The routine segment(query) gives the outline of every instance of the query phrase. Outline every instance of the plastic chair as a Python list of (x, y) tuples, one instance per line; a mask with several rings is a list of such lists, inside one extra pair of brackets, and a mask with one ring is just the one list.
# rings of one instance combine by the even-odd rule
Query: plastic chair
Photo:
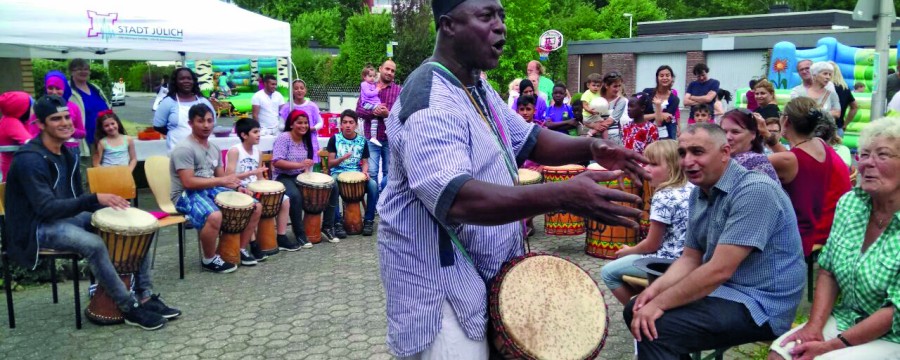
[[(45, 259), (50, 260), (52, 296), (54, 304), (58, 303), (58, 293), (56, 277), (56, 259), (68, 259), (72, 261), (73, 277), (74, 304), (75, 308), (76, 328), (81, 330), (82, 326), (79, 279), (78, 261), (82, 258), (80, 254), (73, 252), (50, 250), (52, 249), (39, 249), (38, 254), (38, 259)], [(5, 231), (0, 231), (0, 256), (3, 264), (2, 269), (4, 281), (4, 287), (7, 303), (9, 328), (15, 328), (15, 314), (12, 293), (12, 278), (9, 265), (8, 246), (7, 239), (5, 235)], [(6, 183), (0, 183), (0, 227), (5, 227), (5, 189)]]
[[(178, 244), (179, 278), (184, 280), (184, 241), (186, 217), (178, 212), (175, 207), (170, 198), (171, 188), (171, 182), (169, 164), (169, 158), (164, 156), (150, 156), (145, 161), (144, 168), (148, 184), (160, 209), (170, 216), (158, 220), (160, 228), (177, 225), (178, 233)], [(154, 260), (155, 257), (157, 242), (154, 246)]]

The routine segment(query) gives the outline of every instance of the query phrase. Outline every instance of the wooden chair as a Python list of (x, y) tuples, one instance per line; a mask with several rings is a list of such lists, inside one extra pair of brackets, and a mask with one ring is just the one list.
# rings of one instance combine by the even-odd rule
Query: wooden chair
[[(60, 251), (49, 249), (39, 249), (38, 254), (38, 259), (45, 259), (50, 261), (51, 281), (53, 304), (58, 303), (58, 294), (56, 276), (56, 268), (55, 264), (57, 259), (67, 259), (72, 261), (74, 301), (76, 324), (76, 329), (81, 329), (82, 325), (79, 280), (78, 261), (82, 258), (80, 254), (74, 252)], [(15, 314), (12, 293), (12, 278), (10, 270), (8, 251), (8, 241), (5, 235), (5, 231), (0, 231), (0, 256), (3, 264), (2, 268), (4, 280), (4, 287), (7, 303), (9, 328), (15, 328)], [(0, 183), (0, 228), (6, 227), (5, 218), (5, 183)]]
[(647, 278), (636, 277), (627, 275), (623, 275), (622, 280), (626, 283), (633, 287), (638, 288), (645, 288), (649, 287), (649, 282)]
[(87, 174), (89, 190), (92, 194), (103, 193), (114, 194), (131, 201), (137, 197), (136, 184), (129, 166), (110, 166), (108, 167), (92, 167), (87, 169)]
[[(164, 156), (150, 156), (145, 161), (144, 168), (148, 184), (161, 211), (166, 212), (169, 216), (159, 220), (160, 228), (177, 225), (178, 235), (178, 244), (179, 278), (184, 280), (184, 242), (186, 217), (178, 212), (175, 207), (170, 198), (171, 188), (171, 182), (169, 164), (169, 158)], [(156, 245), (154, 245), (154, 258), (155, 260)]]

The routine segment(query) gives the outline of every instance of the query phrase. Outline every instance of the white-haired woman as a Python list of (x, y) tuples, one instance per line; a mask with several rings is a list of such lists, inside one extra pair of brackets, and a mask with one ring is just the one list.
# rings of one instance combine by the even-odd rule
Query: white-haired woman
[(845, 81), (839, 66), (833, 61), (827, 62), (832, 66), (834, 70), (832, 82), (839, 99), (840, 109), (840, 116), (834, 119), (837, 126), (838, 136), (843, 137), (844, 132), (847, 127), (854, 119), (858, 111), (859, 107), (853, 94), (853, 90), (848, 85)]
[(803, 96), (811, 98), (815, 101), (820, 109), (831, 114), (835, 118), (840, 117), (841, 111), (840, 102), (837, 93), (833, 90), (829, 89), (829, 84), (832, 80), (834, 73), (834, 67), (830, 64), (826, 62), (816, 62), (810, 68), (812, 80), (812, 84), (807, 88), (802, 87), (796, 88), (791, 93), (792, 99)]
[(783, 335), (772, 344), (769, 359), (865, 359), (869, 360), (896, 359), (900, 351), (900, 258), (900, 118), (886, 118), (870, 123), (861, 133), (858, 160), (860, 185), (843, 196), (837, 204), (836, 217), (828, 240), (818, 260), (820, 266), (809, 321)]

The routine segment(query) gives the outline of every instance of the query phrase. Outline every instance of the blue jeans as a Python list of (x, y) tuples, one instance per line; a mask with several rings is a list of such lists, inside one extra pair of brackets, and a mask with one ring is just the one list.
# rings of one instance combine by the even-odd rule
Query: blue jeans
[[(42, 224), (38, 227), (37, 234), (38, 241), (41, 248), (75, 252), (81, 254), (87, 261), (99, 284), (104, 287), (122, 311), (128, 311), (136, 300), (131, 294), (130, 289), (126, 289), (110, 259), (107, 247), (102, 239), (94, 233), (91, 224), (91, 212), (83, 212), (74, 217)], [(152, 293), (152, 285), (149, 266), (151, 262), (146, 255), (139, 272), (135, 274), (134, 289), (140, 298), (149, 297)]]
[(672, 122), (666, 123), (664, 124), (668, 132), (669, 138), (672, 139), (677, 140), (678, 123), (677, 122), (673, 120)]
[[(379, 196), (379, 189), (374, 179), (370, 178), (366, 184), (366, 203), (367, 201), (364, 217), (364, 221), (373, 221), (374, 219), (375, 211)], [(332, 191), (332, 195), (330, 196), (331, 204), (328, 206), (334, 208), (334, 218), (336, 222), (342, 222), (342, 213), (338, 204), (339, 194), (339, 187), (335, 185)], [(336, 184), (338, 175), (332, 175)]]
[(389, 168), (389, 146), (388, 141), (380, 141), (382, 146), (375, 145), (370, 141), (368, 141), (369, 159), (368, 163), (369, 167), (368, 170), (371, 179), (377, 182), (379, 178), (379, 170), (383, 171), (383, 176), (381, 179), (379, 187), (379, 191), (383, 190), (387, 183), (388, 172)]
[(620, 288), (623, 284), (622, 277), (625, 275), (647, 278), (646, 272), (640, 270), (634, 266), (634, 262), (642, 258), (642, 255), (626, 255), (626, 256), (619, 258), (604, 265), (601, 269), (601, 277), (606, 285), (611, 291)]

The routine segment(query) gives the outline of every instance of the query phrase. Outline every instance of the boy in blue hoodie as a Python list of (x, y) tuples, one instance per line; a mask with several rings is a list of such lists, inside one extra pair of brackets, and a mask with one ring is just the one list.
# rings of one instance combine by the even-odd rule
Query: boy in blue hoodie
[(62, 144), (72, 137), (74, 130), (65, 99), (55, 95), (48, 95), (40, 98), (33, 107), (41, 133), (16, 152), (8, 176), (5, 198), (6, 210), (6, 223), (17, 226), (4, 226), (9, 244), (9, 257), (25, 267), (34, 268), (37, 264), (39, 248), (77, 252), (85, 258), (98, 281), (109, 293), (124, 315), (125, 323), (149, 330), (160, 329), (170, 319), (177, 317), (182, 313), (164, 304), (158, 295), (153, 295), (148, 260), (143, 262), (141, 270), (136, 274), (135, 289), (137, 300), (125, 287), (110, 260), (105, 243), (92, 231), (91, 220), (92, 212), (103, 207), (124, 208), (129, 206), (128, 201), (114, 194), (84, 194), (77, 157)]

